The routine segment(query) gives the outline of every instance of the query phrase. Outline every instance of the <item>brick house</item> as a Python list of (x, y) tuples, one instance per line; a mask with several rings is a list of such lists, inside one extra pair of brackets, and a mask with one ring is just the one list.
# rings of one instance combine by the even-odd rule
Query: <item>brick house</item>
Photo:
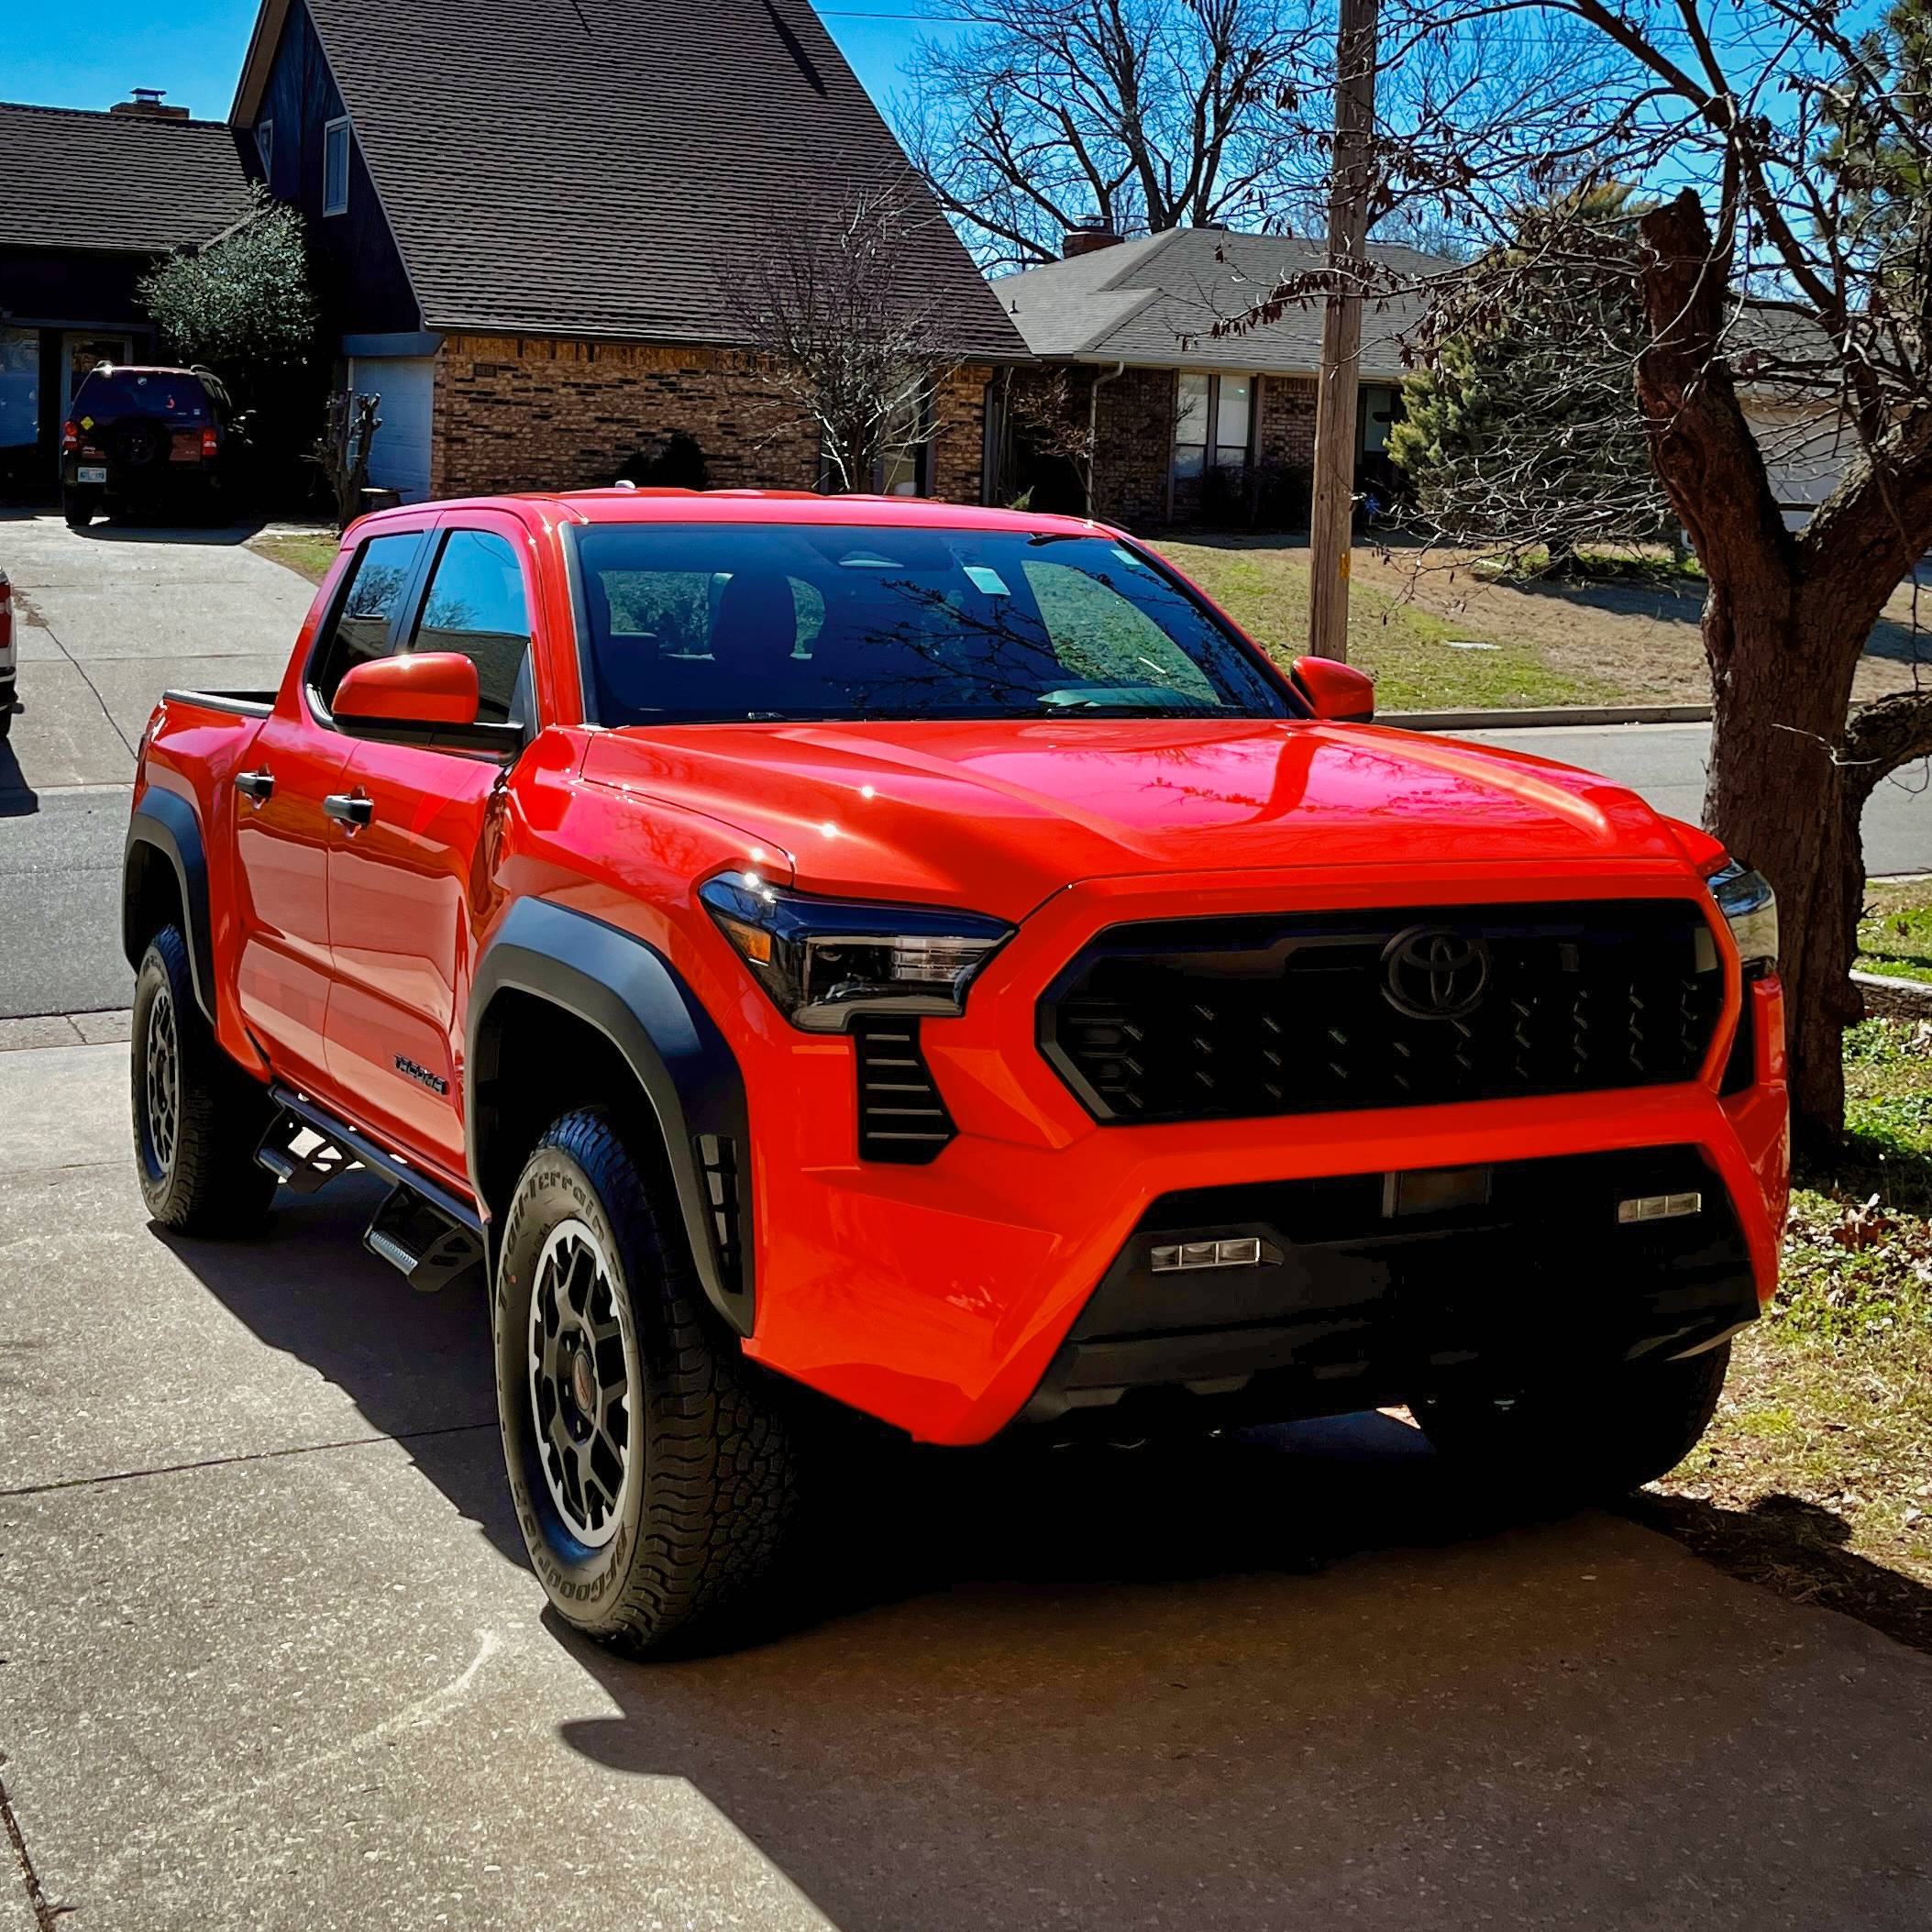
[[(1002, 496), (1031, 487), (1040, 507), (1076, 508), (1136, 527), (1199, 521), (1306, 527), (1323, 315), (1319, 302), (1291, 306), (1276, 320), (1242, 334), (1213, 337), (1215, 322), (1242, 315), (1281, 279), (1322, 266), (1322, 244), (1297, 237), (1188, 227), (1129, 241), (1094, 227), (1069, 235), (1063, 260), (998, 279), (990, 286), (1042, 367), (1006, 378), (999, 393)], [(1393, 299), (1366, 305), (1359, 367), (1358, 488), (1369, 492), (1389, 481), (1383, 449), (1405, 371), (1397, 337), (1419, 314), (1419, 303)], [(1408, 249), (1376, 246), (1370, 250), (1408, 282), (1450, 265)]]
[(42, 496), (57, 484), (61, 430), (74, 387), (94, 364), (151, 356), (156, 332), (137, 294), (139, 278), (173, 249), (205, 243), (235, 222), (247, 209), (246, 181), (233, 133), (225, 123), (196, 120), (149, 90), (105, 113), (0, 103), (0, 486)]
[[(370, 480), (410, 498), (607, 482), (633, 452), (682, 431), (698, 440), (713, 486), (818, 487), (822, 457), (812, 427), (761, 378), (727, 293), (734, 269), (770, 252), (788, 226), (838, 212), (862, 185), (911, 182), (906, 157), (805, 0), (600, 0), (595, 8), (534, 7), (521, 0), (262, 0), (230, 116), (252, 174), (304, 211), (315, 243), (326, 316), (348, 383), (383, 397)], [(960, 365), (933, 401), (928, 442), (881, 486), (978, 502), (985, 490), (988, 386), (1000, 366), (1026, 360), (1025, 348), (937, 208), (911, 183), (930, 215), (907, 243), (944, 353)]]

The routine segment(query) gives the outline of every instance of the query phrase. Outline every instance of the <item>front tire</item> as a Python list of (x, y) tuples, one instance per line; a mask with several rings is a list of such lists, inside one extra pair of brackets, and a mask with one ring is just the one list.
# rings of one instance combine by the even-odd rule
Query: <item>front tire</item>
[(499, 1406), (510, 1488), (533, 1566), (558, 1615), (581, 1632), (637, 1655), (745, 1598), (775, 1561), (794, 1507), (793, 1444), (770, 1387), (717, 1321), (695, 1285), (669, 1184), (648, 1182), (608, 1113), (592, 1108), (564, 1116), (545, 1134), (519, 1178), (506, 1215), (492, 1302)]
[(1419, 1398), (1410, 1405), (1416, 1420), (1444, 1461), (1493, 1486), (1565, 1501), (1612, 1497), (1650, 1482), (1677, 1465), (1699, 1441), (1715, 1414), (1726, 1377), (1731, 1347), (1727, 1342), (1681, 1360), (1629, 1364), (1604, 1375), (1551, 1380), (1507, 1400), (1473, 1394)]
[(276, 1181), (253, 1157), (270, 1112), (267, 1094), (222, 1051), (195, 998), (186, 941), (179, 927), (168, 926), (156, 935), (143, 957), (137, 981), (131, 1027), (131, 1098), (138, 1174), (148, 1211), (157, 1222), (178, 1232), (204, 1236), (247, 1234), (259, 1231), (275, 1192)]

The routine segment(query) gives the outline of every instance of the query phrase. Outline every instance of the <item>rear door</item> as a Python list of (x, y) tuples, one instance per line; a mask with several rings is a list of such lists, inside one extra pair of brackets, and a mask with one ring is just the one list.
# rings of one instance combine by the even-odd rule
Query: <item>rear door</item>
[[(355, 746), (344, 778), (368, 822), (331, 849), (329, 884), (336, 988), (329, 1017), (328, 1066), (335, 1082), (357, 1095), (365, 1118), (405, 1149), (460, 1183), (465, 1173), (462, 1111), (463, 1015), (481, 924), (495, 895), (494, 863), (505, 805), (502, 764), (489, 756), (367, 742)], [(533, 681), (534, 593), (526, 535), (515, 519), (485, 512), (451, 513), (435, 536), (427, 576), (398, 645), (404, 651), (460, 652), (477, 664), (482, 721), (537, 726)]]
[(234, 795), (237, 858), (243, 888), (237, 999), (244, 1018), (279, 1074), (305, 1085), (326, 1087), (326, 1020), (333, 977), (328, 912), (327, 855), (341, 837), (341, 826), (327, 815), (331, 798), (341, 794), (351, 745), (327, 720), (326, 701), (348, 667), (388, 653), (409, 591), (419, 576), (427, 539), (421, 529), (374, 536), (361, 546), (320, 629), (292, 704), (286, 691), (257, 735)]

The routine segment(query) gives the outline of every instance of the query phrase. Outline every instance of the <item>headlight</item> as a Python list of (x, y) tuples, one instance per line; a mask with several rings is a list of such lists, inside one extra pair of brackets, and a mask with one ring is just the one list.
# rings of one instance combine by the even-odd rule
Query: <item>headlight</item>
[(864, 1012), (958, 1016), (972, 978), (1014, 930), (1001, 922), (972, 913), (818, 898), (771, 886), (751, 872), (718, 874), (700, 887), (700, 896), (724, 935), (782, 1013), (801, 1030), (843, 1032), (853, 1014)]
[(1744, 977), (1748, 979), (1775, 971), (1779, 954), (1779, 929), (1775, 896), (1764, 876), (1730, 860), (1706, 878), (1706, 884), (1718, 909), (1728, 923), (1739, 951)]

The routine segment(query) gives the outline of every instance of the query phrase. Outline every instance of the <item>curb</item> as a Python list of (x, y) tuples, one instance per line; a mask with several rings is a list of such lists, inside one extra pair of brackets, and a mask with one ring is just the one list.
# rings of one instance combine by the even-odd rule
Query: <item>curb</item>
[(1854, 970), (1849, 977), (1863, 997), (1867, 1016), (1915, 1020), (1932, 1020), (1932, 984)]
[(1457, 731), (1584, 726), (1708, 723), (1713, 716), (1711, 705), (1582, 706), (1395, 712), (1379, 713), (1375, 722), (1397, 728), (1422, 731)]

